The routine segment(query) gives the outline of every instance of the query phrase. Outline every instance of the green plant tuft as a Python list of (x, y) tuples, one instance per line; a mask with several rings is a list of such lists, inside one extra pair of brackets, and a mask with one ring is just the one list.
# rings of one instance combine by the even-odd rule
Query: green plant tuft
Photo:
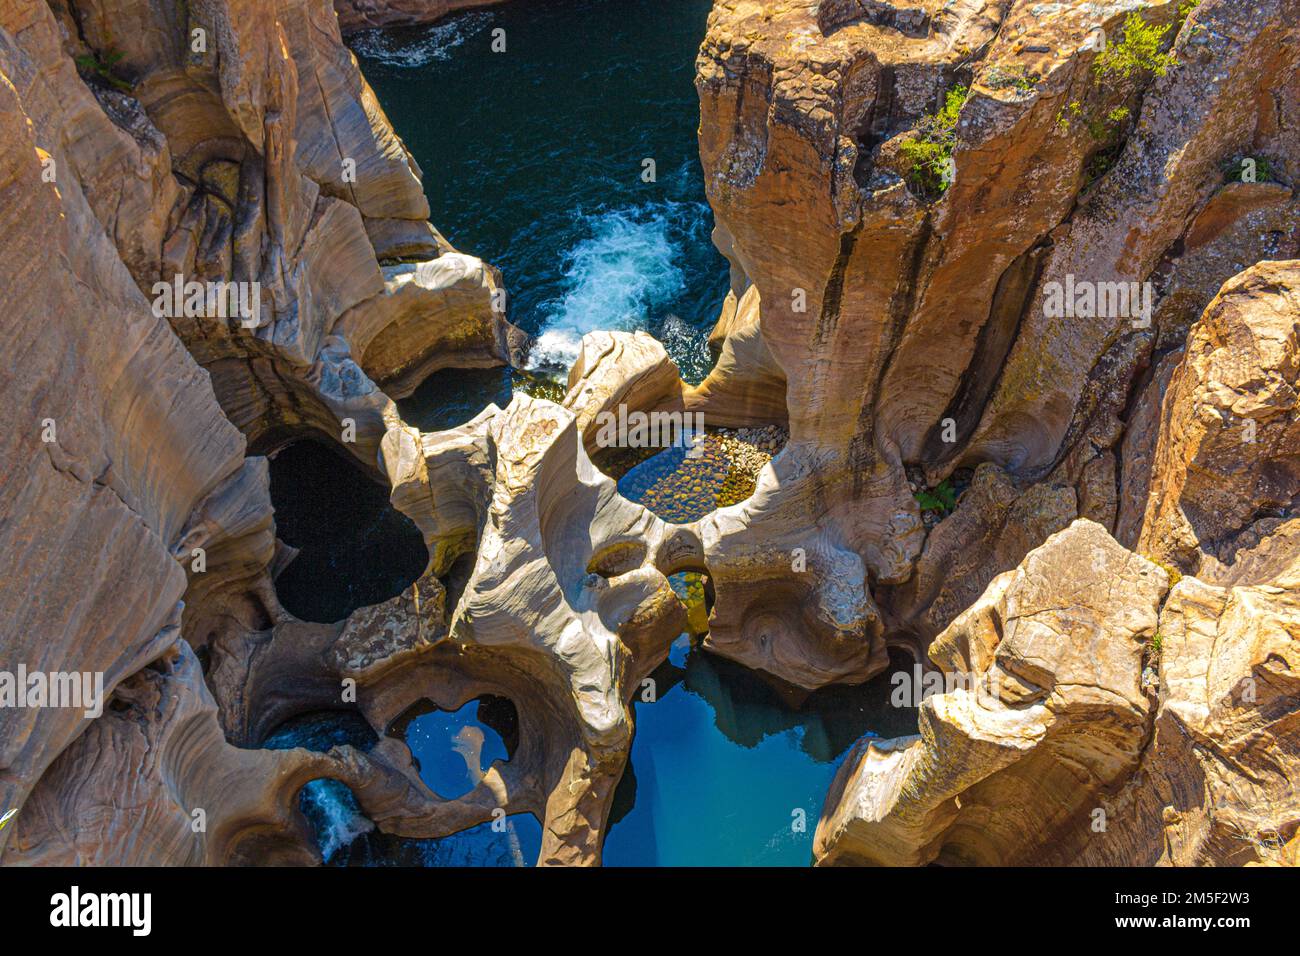
[(83, 73), (87, 73), (98, 77), (120, 91), (129, 92), (134, 88), (131, 83), (116, 73), (115, 67), (123, 58), (125, 54), (119, 51), (110, 50), (101, 57), (95, 53), (77, 56), (74, 61)]
[(940, 484), (926, 491), (917, 492), (914, 496), (923, 512), (936, 512), (944, 516), (949, 514), (956, 508), (956, 494), (949, 479), (944, 479)]
[(938, 197), (948, 188), (949, 182), (945, 175), (955, 147), (957, 123), (961, 109), (970, 94), (967, 86), (959, 85), (946, 93), (943, 107), (936, 114), (923, 116), (916, 125), (914, 138), (901, 143), (900, 156), (907, 168), (907, 180), (914, 190), (928, 198)]
[(987, 71), (982, 80), (983, 84), (992, 89), (1001, 89), (1009, 87), (1013, 87), (1022, 92), (1032, 92), (1037, 86), (1040, 81), (1040, 76), (1029, 72), (1024, 66), (1017, 66), (1006, 68), (999, 66), (994, 66)]
[(1123, 38), (1118, 42), (1110, 44), (1097, 58), (1093, 68), (1101, 78), (1117, 77), (1127, 79), (1138, 73), (1150, 73), (1156, 76), (1162, 76), (1177, 63), (1176, 57), (1170, 52), (1161, 53), (1160, 49), (1169, 31), (1169, 27), (1146, 23), (1139, 13), (1134, 12), (1127, 15), (1123, 29)]
[(1170, 588), (1176, 586), (1183, 576), (1177, 568), (1170, 564), (1159, 559), (1150, 556), (1146, 556), (1148, 560), (1165, 571), (1169, 579)]
[[(1259, 183), (1279, 181), (1277, 177), (1277, 172), (1269, 159), (1263, 156), (1247, 156), (1226, 160), (1221, 166), (1226, 183), (1235, 182), (1254, 182)], [(1248, 168), (1247, 161), (1253, 161), (1253, 176), (1248, 175)]]

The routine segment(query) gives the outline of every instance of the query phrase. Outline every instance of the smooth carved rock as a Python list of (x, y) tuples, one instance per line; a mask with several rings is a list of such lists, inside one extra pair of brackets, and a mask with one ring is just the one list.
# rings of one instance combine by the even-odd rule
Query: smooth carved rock
[(998, 577), (983, 597), (936, 641), (931, 654), (947, 675), (973, 672), (976, 680), (923, 702), (920, 738), (860, 742), (837, 775), (818, 829), (815, 852), (821, 863), (924, 863), (1125, 866), (1287, 863), (1300, 819), (1300, 804), (1293, 785), (1300, 734), (1297, 663), (1300, 659), (1300, 578), (1293, 572), (1270, 582), (1225, 589), (1185, 577), (1165, 595), (1165, 571), (1117, 546), (1095, 525), (1081, 520), (1030, 555), (1017, 571)]
[(499, 273), (477, 258), (450, 251), (433, 260), (384, 268), (385, 291), (358, 304), (342, 314), (335, 331), (344, 336), (358, 355), (358, 362), (391, 398), (401, 398), (411, 393), (430, 374), (446, 367), (466, 368), (520, 364), (529, 338), (505, 319), (505, 296)]
[(1, 862), (7, 865), (97, 866), (222, 865), (303, 865), (318, 861), (296, 805), (298, 789), (312, 778), (340, 774), (341, 764), (327, 756), (303, 751), (242, 750), (227, 744), (216, 718), (216, 708), (193, 652), (182, 643), (117, 687), (113, 706), (57, 758), (23, 807)]
[(192, 649), (179, 641), (156, 660), (117, 687), (111, 708), (58, 757), (31, 795), (0, 862), (9, 865), (87, 866), (308, 865), (321, 862), (304, 820), (297, 810), (298, 792), (309, 780), (329, 778), (351, 787), (365, 812), (382, 821), (409, 816), (445, 824), (445, 803), (418, 780), (404, 745), (394, 740), (383, 740), (367, 755), (345, 745), (328, 751), (246, 749), (228, 744), (217, 718), (217, 708)]
[[(246, 323), (234, 318), (171, 316), (174, 327), (200, 364), (210, 372), (222, 407), (258, 452), (270, 452), (308, 428), (339, 441), (370, 469), (393, 409), (371, 379), (391, 381), (402, 394), (423, 374), (449, 364), (506, 364), (519, 355), (522, 337), (490, 304), (498, 282), (480, 262), (460, 255), (430, 226), (418, 168), (393, 130), (342, 39), (335, 13), (327, 0), (206, 3), (178, 22), (172, 4), (124, 4), (119, 0), (85, 0), (74, 5), (80, 29), (64, 27), (61, 50), (52, 12), (14, 3), (19, 38), (64, 89), (60, 99), (82, 107), (52, 116), (71, 152), (67, 168), (77, 172), (138, 286), (147, 291), (174, 278), (259, 284), (261, 313)], [(128, 94), (91, 79), (90, 92), (71, 65), (72, 55), (101, 59), (111, 49), (117, 73), (130, 78)], [(417, 267), (427, 283), (386, 282), (379, 260), (394, 257), (429, 259)], [(123, 174), (104, 165), (124, 153), (100, 155), (119, 140), (141, 174), (110, 188)], [(140, 222), (134, 233), (117, 223), (127, 213)], [(204, 49), (193, 50), (193, 30), (203, 31)], [(131, 21), (131, 31), (114, 30), (117, 21)]]
[[(436, 368), (515, 361), (525, 342), (497, 306), (495, 270), (453, 248), (428, 222), (421, 176), (341, 41), (341, 29), (435, 18), (474, 0), (338, 0), (221, 0), (182, 8), (155, 0), (0, 1), (0, 274), (9, 277), (5, 330), (15, 364), (0, 392), (32, 419), (10, 431), (0, 548), (13, 569), (0, 593), (5, 663), (102, 672), (115, 704), (93, 721), (77, 710), (0, 710), (0, 805), (22, 809), (0, 838), (3, 862), (224, 863), (316, 861), (293, 801), (308, 778), (341, 779), (385, 833), (440, 838), (509, 811), (543, 821), (542, 863), (595, 863), (632, 737), (628, 700), (686, 625), (667, 574), (706, 572), (716, 593), (706, 647), (804, 688), (863, 680), (886, 667), (888, 644), (925, 651), (946, 676), (971, 678), (923, 704), (919, 737), (859, 743), (836, 778), (816, 840), (820, 862), (1178, 864), (1294, 862), (1299, 561), (1295, 263), (1266, 261), (1298, 255), (1293, 163), (1300, 146), (1295, 5), (1204, 0), (1179, 29), (1168, 74), (1099, 82), (1086, 36), (1100, 26), (1115, 41), (1131, 4), (717, 0), (698, 62), (702, 166), (732, 286), (710, 341), (718, 362), (699, 387), (685, 386), (661, 345), (639, 332), (588, 335), (563, 406), (520, 396), (456, 429), (424, 434), (402, 422), (392, 401)], [(264, 454), (315, 431), (339, 441), (380, 476), (429, 544), (430, 566), (402, 595), (327, 626), (295, 620), (276, 601), (272, 580), (292, 552), (275, 538)], [(745, 502), (678, 527), (623, 499), (588, 458), (596, 414), (618, 407), (703, 412), (709, 425), (788, 424), (791, 438)], [(421, 784), (409, 749), (386, 731), (421, 700), (451, 711), (486, 693), (515, 703), (519, 739), (466, 796), (447, 800)], [(337, 705), (343, 680), (381, 741), (368, 753), (255, 750), (283, 719)], [(152, 284), (175, 277), (260, 283), (264, 311), (252, 321), (150, 314)], [(1146, 328), (1126, 316), (1063, 320), (1042, 309), (1047, 282), (1152, 281), (1158, 301)], [(953, 137), (956, 175), (938, 197), (917, 186), (905, 162), (917, 125), (967, 73), (972, 87)], [(954, 513), (927, 531), (912, 492), (976, 470)], [(1108, 155), (1071, 103), (1094, 115), (1141, 104)], [(1275, 157), (1277, 182), (1223, 182), (1242, 157)], [(1165, 572), (1105, 532), (1195, 574), (1169, 590)], [(73, 64), (114, 51), (118, 84)], [(1149, 22), (1180, 23), (1179, 0), (1145, 7)], [(197, 834), (191, 811), (218, 802)]]
[(619, 406), (625, 406), (625, 412), (682, 411), (682, 384), (679, 372), (662, 345), (647, 333), (599, 332), (584, 334), (578, 356), (568, 375), (568, 390), (563, 404), (575, 413), (577, 424), (588, 454), (596, 453), (602, 413), (609, 413), (617, 417)]
[[(676, 556), (668, 560), (674, 571), (688, 566), (708, 572), (711, 581), (727, 595), (710, 615), (707, 648), (809, 690), (837, 680), (859, 680), (883, 667), (886, 657), (879, 613), (866, 593), (862, 561), (824, 534), (810, 535), (796, 517), (775, 541), (773, 522), (753, 532), (754, 515), (769, 514), (771, 497), (783, 495), (778, 477), (769, 470), (788, 460), (784, 456), (761, 473), (755, 495), (742, 504), (721, 510), (685, 527), (680, 540), (692, 542), (686, 553), (702, 549), (702, 559), (685, 566)], [(601, 414), (625, 405), (627, 412), (699, 411), (707, 424), (715, 424), (713, 399), (698, 400), (698, 394), (684, 385), (662, 346), (646, 333), (596, 332), (584, 336), (579, 360), (571, 371), (565, 405), (574, 411), (588, 451), (595, 451)], [(821, 642), (813, 649), (805, 638), (816, 634)], [(791, 510), (777, 517), (803, 516), (808, 512)]]
[(861, 740), (836, 775), (816, 834), (815, 855), (819, 863), (873, 863), (890, 865), (1026, 863), (1096, 805), (1101, 792), (1135, 770), (1146, 738), (1152, 704), (1139, 684), (1147, 643), (1154, 637), (1169, 578), (1161, 568), (1119, 546), (1098, 524), (1081, 519), (1029, 554), (1019, 568), (996, 577), (984, 594), (934, 641), (929, 656), (954, 683), (951, 691), (925, 698), (920, 709), (920, 737), (896, 741)]
[[(405, 748), (384, 742), (372, 758), (322, 759), (252, 753), (231, 762), (225, 740), (253, 748), (276, 723), (313, 707), (338, 705), (340, 675), (362, 669), (372, 677), (444, 637), (442, 583), (427, 576), (393, 602), (360, 611), (343, 625), (311, 625), (291, 618), (276, 601), (270, 579), (288, 554), (275, 538), (265, 459), (244, 457), (247, 450), (270, 451), (313, 430), (325, 433), (374, 469), (381, 437), (398, 421), (394, 407), (356, 358), (341, 317), (375, 299), (363, 342), (376, 370), (392, 378), (452, 362), (510, 361), (519, 337), (488, 302), (498, 283), (490, 268), (457, 253), (429, 225), (419, 174), (342, 44), (333, 10), (322, 0), (198, 4), (178, 18), (175, 4), (87, 0), (69, 5), (0, 1), (0, 177), (5, 225), (0, 264), (12, 302), (5, 318), (8, 341), (21, 361), (0, 382), (0, 393), (31, 417), (12, 428), (1, 546), (15, 565), (2, 590), (5, 668), (103, 673), (106, 695), (125, 682), (133, 701), (166, 689), (183, 697), (164, 715), (87, 720), (80, 708), (4, 709), (0, 714), (0, 801), (27, 820), (22, 837), (42, 861), (213, 863), (317, 859), (293, 806), (308, 767), (345, 776), (374, 816), (423, 817), (452, 833), (459, 818), (418, 783)], [(262, 309), (246, 326), (235, 318), (163, 317), (153, 284), (182, 278), (259, 284)], [(209, 783), (235, 803), (206, 838), (169, 829), (189, 811), (171, 802)], [(201, 745), (177, 736), (199, 712), (203, 755), (131, 781), (132, 753)], [(415, 270), (436, 278), (412, 298), (385, 285), (381, 256), (432, 257)], [(41, 830), (89, 813), (95, 818), (75, 845)], [(107, 797), (131, 788), (145, 809), (139, 820), (117, 812)], [(111, 51), (113, 83), (73, 64), (76, 57), (102, 62)], [(171, 650), (182, 635), (204, 659), (206, 674)], [(243, 841), (254, 831), (277, 832), (261, 850)], [(206, 49), (191, 48), (193, 30), (203, 31)], [(16, 829), (0, 830), (0, 853)]]
[[(553, 403), (518, 394), (504, 411), (492, 407), (460, 430), (424, 435), (404, 426), (392, 430), (383, 442), (384, 460), (393, 488), (393, 502), (419, 525), (429, 541), (434, 567), (448, 567), (458, 555), (473, 554), (473, 564), (457, 604), (448, 610), (449, 636), (430, 652), (416, 655), (367, 687), (363, 707), (374, 725), (384, 725), (410, 702), (412, 688), (467, 679), (513, 700), (523, 720), (521, 751), (502, 770), (501, 806), (535, 812), (545, 825), (540, 863), (596, 863), (614, 788), (626, 763), (632, 736), (627, 702), (642, 678), (666, 657), (669, 644), (685, 628), (685, 611), (664, 575), (685, 568), (703, 569), (703, 551), (691, 531), (668, 525), (616, 493), (614, 482), (597, 471), (588, 458), (575, 414)], [(493, 807), (479, 791), (457, 802), (476, 823)], [(420, 824), (412, 819), (399, 824), (406, 833), (418, 832)]]
[[(10, 351), (0, 388), (15, 417), (4, 433), (0, 547), (8, 562), (0, 592), (3, 670), (101, 672), (106, 693), (167, 649), (177, 638), (186, 576), (170, 552), (198, 503), (243, 466), (244, 439), (223, 416), (204, 374), (161, 318), (154, 317), (82, 189), (62, 137), (59, 114), (47, 111), (58, 99), (57, 83), (76, 80), (65, 71), (46, 72), (10, 31), (35, 46), (48, 6), (0, 3), (0, 134), (0, 263), (7, 303), (0, 321)], [(90, 723), (80, 708), (0, 708), (0, 804), (21, 809), (40, 775)], [(58, 181), (41, 178), (52, 158)], [(0, 831), (0, 849), (10, 837), (11, 826)], [(25, 92), (39, 112), (26, 112)]]
[[(889, 588), (910, 578), (926, 536), (904, 472), (904, 462), (954, 462), (991, 390), (1032, 286), (1041, 240), (1070, 212), (1088, 145), (1079, 140), (1053, 142), (1054, 99), (978, 87), (966, 109), (955, 156), (960, 174), (942, 202), (933, 207), (912, 194), (896, 173), (876, 163), (876, 146), (906, 131), (943, 93), (951, 67), (992, 42), (986, 64), (1005, 58), (998, 11), (983, 4), (959, 3), (918, 35), (878, 29), (885, 4), (795, 5), (775, 11), (727, 0), (716, 4), (696, 71), (702, 111), (701, 155), (721, 249), (733, 263), (733, 293), (750, 284), (758, 336), (784, 382), (791, 440), (739, 521), (719, 523), (717, 594), (709, 641), (720, 652), (752, 664), (793, 662), (785, 678), (808, 687), (835, 680), (862, 680), (884, 666), (884, 638), (868, 580)], [(1060, 93), (1086, 65), (1067, 52), (1044, 64)], [(822, 554), (822, 569), (802, 577), (791, 572), (794, 551)], [(942, 444), (935, 433), (946, 414), (957, 421), (957, 442)], [(733, 374), (722, 364), (700, 391), (719, 392)], [(755, 579), (773, 587), (747, 589)]]
[(759, 321), (759, 295), (757, 286), (750, 286), (738, 299), (731, 293), (710, 339), (710, 344), (717, 342), (717, 360), (704, 381), (697, 386), (686, 390), (683, 398), (686, 409), (701, 412), (710, 426), (733, 427), (773, 424), (784, 426), (788, 424), (785, 375), (766, 346)]
[(1300, 501), (1300, 262), (1261, 263), (1227, 283), (1189, 335), (1184, 356), (1172, 375), (1165, 400), (1139, 549), (1196, 574), (1206, 553), (1222, 564), (1232, 565), (1240, 536), (1258, 519), (1286, 516)]
[[(1290, 190), (1272, 183), (1223, 185), (1223, 164), (1238, 155), (1293, 154), (1300, 125), (1294, 94), (1295, 46), (1282, 41), (1300, 29), (1292, 6), (1273, 2), (1259, 9), (1206, 0), (1179, 29), (1168, 74), (1098, 79), (1088, 35), (1100, 27), (1116, 42), (1129, 10), (1121, 5), (959, 2), (916, 24), (907, 4), (843, 0), (769, 8), (739, 0), (719, 0), (697, 66), (706, 188), (718, 222), (714, 240), (732, 264), (732, 294), (714, 336), (725, 355), (700, 392), (757, 382), (736, 404), (757, 409), (756, 393), (787, 405), (792, 440), (778, 462), (779, 491), (744, 519), (747, 530), (784, 551), (809, 544), (785, 539), (787, 526), (825, 537), (862, 560), (872, 588), (853, 603), (886, 604), (917, 567), (925, 537), (901, 471), (919, 465), (933, 485), (959, 468), (995, 462), (1022, 488), (1038, 482), (1073, 491), (1078, 511), (1133, 536), (1134, 506), (1118, 489), (1141, 495), (1147, 452), (1136, 439), (1121, 450), (1126, 424), (1155, 349), (1166, 350), (1211, 280), (1221, 283), (1248, 261), (1294, 245)], [(972, 70), (973, 81), (954, 134), (955, 178), (939, 198), (917, 194), (900, 151), (922, 115), (934, 112), (960, 63)], [(1085, 319), (1051, 318), (1043, 307), (1048, 283), (1069, 277), (1091, 282), (1154, 281), (1157, 314), (1144, 329), (1130, 315)], [(787, 610), (781, 631), (788, 659), (845, 657), (825, 672), (861, 677), (866, 658), (855, 643)], [(1142, 110), (1114, 168), (1083, 192), (1100, 145), (1082, 121), (1069, 121), (1071, 103), (1102, 116), (1141, 91)], [(711, 639), (720, 648), (752, 644), (731, 622), (752, 619), (746, 594), (721, 578)], [(761, 379), (764, 355), (752, 351), (743, 363), (726, 362), (727, 339), (743, 344), (739, 296), (751, 297), (758, 339), (785, 381)], [(1154, 24), (1180, 24), (1177, 2), (1149, 4), (1142, 16)], [(785, 576), (796, 605), (806, 591), (795, 574)], [(774, 553), (763, 559), (772, 578), (782, 574)]]

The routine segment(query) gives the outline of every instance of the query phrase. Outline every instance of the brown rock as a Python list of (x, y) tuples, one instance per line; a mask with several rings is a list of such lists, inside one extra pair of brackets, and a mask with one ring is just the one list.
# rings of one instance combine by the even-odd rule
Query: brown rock
[(1082, 518), (1029, 554), (1018, 569), (996, 577), (983, 596), (936, 639), (929, 655), (945, 674), (946, 692), (927, 697), (921, 705), (919, 738), (893, 741), (862, 740), (838, 771), (817, 831), (814, 852), (818, 863), (926, 864), (1010, 864), (1028, 862), (1063, 829), (1087, 814), (1102, 792), (1135, 770), (1145, 739), (1151, 707), (1139, 684), (1146, 644), (1157, 633), (1159, 608), (1169, 583), (1163, 570), (1118, 546), (1100, 526)]
[(1172, 376), (1164, 401), (1159, 442), (1155, 455), (1148, 503), (1138, 548), (1195, 574), (1205, 553), (1231, 565), (1238, 537), (1255, 521), (1271, 514), (1279, 518), (1295, 506), (1300, 490), (1300, 345), (1300, 263), (1262, 263), (1227, 283), (1190, 334), (1184, 356)]

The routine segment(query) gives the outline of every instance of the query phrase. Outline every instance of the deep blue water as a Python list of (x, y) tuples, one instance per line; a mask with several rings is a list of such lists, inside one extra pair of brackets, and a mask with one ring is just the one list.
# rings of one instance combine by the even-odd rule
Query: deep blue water
[[(310, 781), (300, 794), (299, 806), (315, 833), (318, 846), (326, 863), (333, 866), (533, 866), (541, 849), (541, 824), (529, 814), (515, 814), (495, 824), (486, 823), (441, 839), (409, 839), (381, 833), (362, 813), (356, 798), (344, 784), (331, 780)], [(472, 789), (466, 770), (468, 760), (462, 753), (467, 735), (481, 734), (486, 740), (481, 768), (485, 771), (494, 759), (507, 757), (507, 749), (497, 728), (481, 720), (483, 706), (495, 707), (498, 721), (508, 725), (509, 715), (502, 716), (499, 699), (487, 704), (474, 700), (452, 714), (427, 707), (396, 721), (392, 732), (405, 737), (419, 764), (421, 779), (442, 797), (455, 798)], [(368, 751), (378, 740), (364, 719), (352, 712), (308, 714), (284, 723), (262, 745), (270, 749), (301, 747), (322, 752), (344, 743)]]
[(480, 719), (478, 701), (472, 701), (453, 714), (429, 706), (417, 707), (416, 712), (397, 722), (393, 731), (405, 739), (417, 763), (422, 781), (437, 794), (447, 799), (457, 798), (471, 791), (494, 760), (508, 760), (508, 750), (500, 732)]
[[(693, 85), (694, 61), (711, 4), (708, 0), (555, 0), (512, 4), (457, 16), (434, 26), (359, 34), (350, 41), (388, 116), (424, 171), (432, 221), (458, 248), (497, 265), (505, 276), (512, 322), (540, 337), (532, 358), (569, 365), (584, 331), (641, 327), (656, 333), (689, 379), (699, 380), (711, 364), (704, 339), (716, 319), (727, 285), (727, 265), (708, 240), (713, 220), (705, 199), (697, 149), (698, 101)], [(506, 52), (492, 53), (493, 30), (505, 29)], [(656, 182), (642, 181), (645, 159), (654, 159)]]

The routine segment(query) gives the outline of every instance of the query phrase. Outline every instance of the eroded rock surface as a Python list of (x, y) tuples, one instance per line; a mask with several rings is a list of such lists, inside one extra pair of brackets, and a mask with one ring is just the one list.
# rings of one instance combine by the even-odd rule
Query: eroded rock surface
[(1244, 534), (1258, 521), (1283, 518), (1297, 508), (1300, 480), (1300, 262), (1264, 262), (1228, 282), (1189, 335), (1182, 360), (1174, 371), (1166, 395), (1146, 514), (1138, 547), (1191, 573), (1199, 573), (1205, 553), (1213, 563), (1232, 565)]
[(1229, 865), (1283, 859), (1282, 848), (1300, 825), (1300, 807), (1293, 786), (1300, 704), (1296, 694), (1296, 662), (1300, 649), (1300, 609), (1294, 582), (1222, 589), (1185, 577), (1170, 590), (1164, 570), (1119, 546), (1098, 525), (1081, 520), (1031, 553), (1017, 570), (1003, 575), (935, 641), (930, 652), (950, 687), (922, 702), (919, 738), (859, 742), (836, 777), (818, 831), (815, 851), (821, 864), (927, 864)]
[[(0, 0), (0, 272), (9, 355), (0, 390), (20, 420), (7, 431), (0, 548), (11, 570), (0, 586), (0, 665), (103, 673), (107, 708), (0, 710), (0, 805), (21, 811), (0, 836), (3, 863), (314, 863), (295, 795), (306, 781), (327, 776), (349, 785), (367, 817), (388, 834), (439, 838), (512, 812), (543, 822), (542, 864), (595, 864), (634, 733), (628, 701), (687, 623), (667, 576), (687, 570), (709, 578), (708, 648), (802, 690), (867, 680), (905, 647), (952, 685), (923, 701), (917, 738), (860, 741), (837, 775), (815, 841), (821, 863), (1227, 864), (1295, 862), (1300, 568), (1298, 169), (1300, 9), (1285, 0), (1147, 3), (1139, 16), (1167, 32), (1157, 58), (1126, 71), (1099, 54), (1098, 32), (1120, 47), (1134, 2), (717, 0), (697, 62), (701, 163), (732, 285), (709, 343), (718, 361), (698, 387), (684, 384), (663, 347), (644, 333), (589, 334), (561, 405), (520, 394), (455, 429), (421, 433), (392, 404), (434, 370), (516, 362), (527, 342), (505, 317), (497, 271), (456, 249), (429, 224), (421, 176), (341, 40), (343, 30), (436, 18), (473, 2), (277, 0), (194, 4)], [(299, 621), (275, 599), (274, 578), (295, 555), (276, 535), (265, 456), (309, 434), (339, 443), (367, 467), (424, 536), (430, 564), (400, 595), (329, 625)], [(702, 413), (708, 426), (783, 425), (790, 435), (746, 500), (677, 526), (624, 499), (590, 460), (602, 411)], [(422, 701), (451, 711), (486, 693), (512, 701), (519, 719), (516, 745), (461, 798), (431, 792), (390, 726)], [(343, 705), (360, 712), (381, 740), (371, 751), (263, 751), (259, 745), (285, 719)], [(247, 318), (158, 310), (155, 284), (182, 280), (258, 284), (261, 309)], [(1053, 311), (1053, 289), (1101, 287), (1088, 310)]]
[[(295, 806), (298, 786), (339, 762), (238, 751), (315, 699), (339, 705), (339, 671), (326, 651), (341, 638), (373, 646), (381, 633), (410, 630), (411, 600), (385, 615), (372, 609), (339, 627), (304, 624), (278, 606), (270, 580), (293, 554), (276, 543), (264, 457), (245, 457), (318, 431), (356, 455), (377, 476), (377, 445), (396, 409), (363, 368), (390, 382), (444, 364), (506, 363), (524, 343), (492, 299), (499, 283), (490, 267), (457, 253), (430, 225), (419, 174), (341, 41), (337, 19), (327, 2), (170, 4), (0, 2), (0, 176), (5, 224), (0, 260), (10, 351), (0, 390), (19, 412), (10, 437), (1, 547), (14, 564), (0, 590), (5, 623), (0, 670), (103, 675), (98, 707), (4, 707), (0, 712), (0, 803), (20, 813), (0, 834), (4, 862), (271, 862), (316, 860)], [(351, 757), (347, 777), (371, 810), (378, 780), (388, 800), (429, 809), (434, 797), (386, 763), (381, 753)], [(212, 312), (206, 297), (190, 314), (162, 290), (183, 283), (231, 283), (250, 293), (248, 314)], [(205, 837), (195, 835), (178, 793), (230, 804)], [(380, 263), (401, 257), (417, 278), (385, 277)], [(116, 796), (129, 788), (146, 810), (137, 817)], [(243, 838), (282, 830), (255, 853)], [(157, 763), (136, 781), (134, 753)]]
[[(718, 651), (805, 686), (865, 678), (884, 665), (883, 645), (907, 635), (919, 651), (986, 583), (1076, 514), (1135, 537), (1134, 501), (1150, 482), (1150, 441), (1126, 441), (1125, 425), (1159, 403), (1165, 378), (1147, 371), (1177, 347), (1222, 284), (1256, 258), (1296, 256), (1294, 169), (1241, 179), (1242, 158), (1295, 152), (1297, 11), (1291, 3), (1144, 4), (1140, 17), (1166, 32), (1167, 59), (1125, 72), (1099, 57), (1099, 33), (1122, 46), (1133, 4), (805, 2), (776, 5), (718, 0), (697, 65), (705, 185), (718, 222), (714, 241), (732, 263), (732, 293), (714, 334), (723, 358), (699, 390), (754, 412), (784, 395), (791, 436), (773, 477), (737, 522), (721, 522), (710, 642)], [(970, 501), (957, 511), (965, 532), (927, 533), (912, 494), (988, 464), (1001, 468), (1009, 485), (978, 508)], [(997, 541), (1007, 503), (1037, 487), (1060, 502), (1024, 535), (1004, 534), (993, 566), (962, 570), (940, 595), (931, 581)], [(1047, 302), (1075, 282), (1137, 291), (1128, 307), (1057, 314)], [(954, 116), (938, 168), (911, 159), (951, 95)], [(803, 579), (790, 572), (793, 551), (831, 556), (822, 569)], [(764, 597), (784, 588), (780, 609)], [(834, 572), (839, 595), (825, 593)]]
[(954, 686), (950, 692), (927, 697), (921, 706), (919, 740), (860, 743), (836, 776), (814, 849), (820, 861), (918, 865), (934, 861), (973, 864), (1028, 862), (1072, 818), (1084, 816), (1099, 793), (1136, 768), (1151, 708), (1140, 683), (1146, 646), (1154, 637), (1169, 577), (1159, 567), (1119, 546), (1100, 526), (1084, 518), (1030, 553), (1018, 569), (996, 577), (984, 594), (932, 643), (929, 654)]
[[(611, 797), (628, 758), (632, 730), (628, 702), (643, 678), (666, 657), (670, 642), (685, 629), (685, 610), (664, 575), (702, 566), (701, 544), (690, 529), (671, 526), (616, 493), (614, 482), (594, 468), (585, 450), (579, 417), (554, 403), (517, 394), (506, 410), (491, 407), (473, 422), (450, 433), (421, 434), (409, 427), (394, 428), (384, 439), (384, 459), (393, 487), (393, 499), (425, 532), (436, 567), (448, 567), (462, 553), (475, 556), (457, 606), (450, 611), (447, 641), (383, 674), (374, 688), (363, 689), (364, 710), (377, 726), (387, 722), (418, 687), (464, 670), (512, 701), (527, 719), (520, 735), (531, 748), (506, 766), (508, 809), (532, 809), (545, 823), (541, 863), (596, 863)], [(589, 352), (597, 349), (598, 334), (583, 345)]]

